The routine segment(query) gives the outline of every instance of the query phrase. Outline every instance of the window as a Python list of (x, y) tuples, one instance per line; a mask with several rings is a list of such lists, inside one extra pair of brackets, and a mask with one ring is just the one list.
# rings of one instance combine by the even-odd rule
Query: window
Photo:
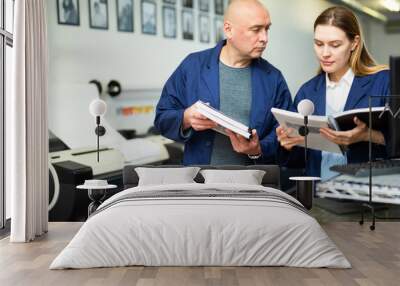
[(10, 216), (10, 212), (9, 201), (10, 194), (5, 191), (5, 177), (4, 175), (5, 171), (4, 165), (5, 153), (5, 133), (4, 115), (5, 113), (5, 102), (6, 94), (11, 91), (11, 78), (12, 58), (13, 32), (14, 0), (0, 0), (0, 228), (3, 229), (7, 220)]

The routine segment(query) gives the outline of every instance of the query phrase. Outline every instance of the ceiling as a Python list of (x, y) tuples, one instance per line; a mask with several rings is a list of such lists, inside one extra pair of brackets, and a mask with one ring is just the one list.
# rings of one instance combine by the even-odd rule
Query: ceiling
[[(388, 19), (388, 21), (393, 21), (400, 20), (400, 13), (399, 11), (395, 12), (391, 11), (387, 8), (382, 5), (382, 3), (386, 1), (382, 0), (359, 0), (356, 2), (359, 2), (364, 5), (385, 15)], [(392, 2), (396, 4), (400, 7), (400, 0), (391, 0), (387, 2)]]
[(384, 2), (392, 2), (400, 10), (400, 0), (330, 0), (334, 3), (348, 6), (358, 11), (368, 15), (376, 19), (385, 23), (387, 33), (400, 33), (400, 11), (391, 11), (384, 6)]

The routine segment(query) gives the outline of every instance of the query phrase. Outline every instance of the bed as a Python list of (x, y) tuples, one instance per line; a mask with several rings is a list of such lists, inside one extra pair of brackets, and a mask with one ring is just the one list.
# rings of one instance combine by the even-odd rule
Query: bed
[[(202, 171), (193, 176), (195, 182), (168, 182), (168, 177), (163, 178), (162, 183), (158, 183), (153, 173), (149, 178), (153, 181), (151, 185), (139, 184), (146, 181), (144, 175), (139, 179), (137, 166), (125, 166), (123, 174), (125, 190), (107, 199), (85, 223), (71, 241), (50, 265), (50, 269), (109, 267), (136, 265), (153, 266), (277, 266), (351, 268), (350, 264), (343, 254), (330, 239), (318, 223), (297, 200), (279, 190), (279, 167), (256, 165), (247, 167), (241, 166), (218, 166), (233, 182), (212, 181), (215, 167), (209, 166), (200, 166)], [(250, 170), (258, 170), (262, 172), (258, 185), (251, 182), (237, 183), (238, 178)], [(180, 169), (169, 166), (162, 174)], [(144, 168), (148, 173), (150, 168)]]

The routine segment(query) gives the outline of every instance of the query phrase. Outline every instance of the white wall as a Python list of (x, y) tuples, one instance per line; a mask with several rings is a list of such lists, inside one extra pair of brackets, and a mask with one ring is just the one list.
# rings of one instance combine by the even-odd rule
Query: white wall
[(380, 22), (374, 21), (370, 21), (368, 26), (369, 32), (368, 36), (369, 38), (368, 46), (369, 50), (374, 58), (378, 63), (385, 64), (389, 64), (389, 55), (395, 55), (400, 56), (400, 33), (390, 34), (386, 34), (384, 26)]
[[(50, 82), (76, 82), (83, 83), (95, 78), (107, 83), (111, 79), (118, 79), (124, 86), (139, 88), (160, 88), (168, 77), (184, 57), (191, 52), (214, 46), (215, 42), (209, 45), (200, 43), (197, 36), (197, 16), (195, 22), (195, 41), (181, 40), (180, 23), (181, 14), (180, 1), (177, 1), (178, 31), (178, 39), (164, 39), (161, 30), (161, 1), (158, 1), (158, 36), (142, 35), (140, 29), (140, 1), (135, 0), (135, 33), (129, 33), (117, 32), (116, 21), (116, 7), (115, 1), (109, 1), (109, 31), (89, 29), (88, 8), (88, 1), (80, 1), (80, 27), (57, 25), (56, 1), (48, 1), (48, 27), (50, 59)], [(273, 24), (270, 37), (270, 43), (264, 56), (280, 69), (284, 74), (292, 92), (296, 92), (300, 84), (313, 75), (317, 68), (312, 49), (312, 27), (313, 21), (318, 14), (329, 5), (325, 0), (287, 0), (283, 1), (271, 0), (264, 0), (270, 11)], [(300, 14), (299, 11), (308, 11)], [(211, 34), (213, 40), (214, 30)]]
[[(117, 31), (116, 7), (116, 0), (109, 0), (109, 30), (97, 30), (89, 28), (88, 1), (80, 1), (80, 27), (57, 24), (56, 0), (49, 0), (47, 8), (48, 20), (48, 31), (50, 58), (50, 82), (67, 82), (86, 83), (92, 79), (98, 79), (106, 83), (111, 79), (118, 79), (125, 87), (146, 88), (160, 88), (180, 61), (189, 53), (211, 47), (215, 44), (201, 44), (197, 37), (198, 19), (195, 13), (195, 41), (183, 40), (180, 31), (181, 7), (177, 6), (178, 39), (167, 39), (162, 36), (162, 14), (161, 1), (157, 1), (157, 36), (141, 34), (140, 21), (140, 0), (134, 0), (134, 15), (135, 29), (134, 33)], [(194, 11), (198, 11), (197, 7)]]
[[(157, 1), (158, 5), (157, 21), (158, 25), (158, 36), (142, 35), (140, 29), (140, 0), (134, 0), (135, 16), (135, 33), (117, 32), (116, 21), (116, 5), (114, 0), (109, 0), (109, 31), (89, 29), (88, 8), (88, 1), (80, 1), (80, 14), (81, 22), (80, 27), (57, 25), (56, 0), (48, 0), (48, 22), (50, 61), (50, 82), (70, 82), (85, 83), (92, 79), (98, 79), (105, 83), (112, 79), (118, 79), (124, 86), (137, 89), (144, 88), (161, 88), (168, 77), (184, 57), (189, 53), (211, 47), (216, 43), (204, 44), (199, 42), (197, 33), (198, 19), (195, 13), (195, 41), (182, 40), (180, 26), (181, 12), (180, 1), (177, 1), (178, 39), (165, 39), (162, 35), (162, 30), (161, 0)], [(318, 14), (333, 4), (323, 0), (263, 0), (270, 11), (272, 22), (269, 44), (263, 56), (282, 71), (294, 96), (301, 84), (313, 76), (318, 67), (312, 48), (313, 38), (313, 23)], [(400, 45), (400, 34), (386, 35), (383, 24), (374, 20), (367, 16), (360, 16), (364, 29), (367, 44), (374, 57), (381, 63), (387, 63), (389, 55), (395, 53)], [(212, 20), (214, 15), (211, 4), (211, 10)], [(211, 39), (214, 33), (212, 23)], [(197, 6), (194, 11), (198, 11)]]

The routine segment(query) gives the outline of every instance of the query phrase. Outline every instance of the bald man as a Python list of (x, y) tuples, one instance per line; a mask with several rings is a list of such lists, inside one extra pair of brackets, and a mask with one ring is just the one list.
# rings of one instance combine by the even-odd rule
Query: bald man
[[(268, 34), (271, 24), (269, 12), (258, 0), (237, 0), (231, 2), (226, 11), (224, 18), (224, 32), (226, 39), (220, 42), (214, 48), (191, 54), (187, 56), (167, 81), (164, 87), (156, 110), (155, 127), (166, 137), (179, 142), (184, 142), (185, 147), (184, 152), (183, 164), (187, 165), (198, 164), (211, 164), (215, 165), (232, 164), (248, 165), (255, 162), (270, 163), (275, 162), (275, 157), (278, 146), (275, 131), (277, 123), (269, 110), (273, 107), (288, 109), (291, 104), (291, 97), (287, 85), (281, 72), (261, 57), (268, 43)], [(248, 140), (237, 134), (228, 131), (228, 137), (212, 130), (216, 124), (199, 114), (193, 105), (198, 99), (208, 103), (213, 107), (220, 110), (227, 115), (252, 128), (253, 136)]]

